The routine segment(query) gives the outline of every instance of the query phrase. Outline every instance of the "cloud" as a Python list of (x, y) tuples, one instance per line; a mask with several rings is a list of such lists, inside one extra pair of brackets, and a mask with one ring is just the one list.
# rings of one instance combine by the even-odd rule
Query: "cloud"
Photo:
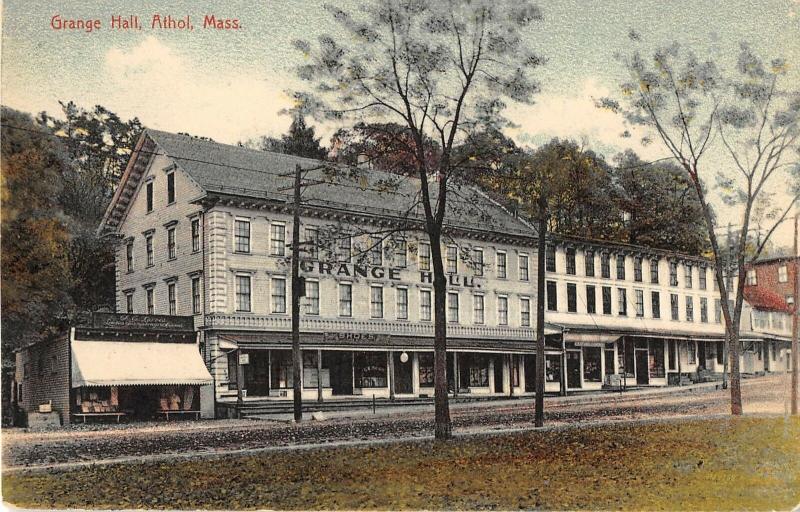
[(103, 74), (106, 78), (104, 99), (101, 103), (124, 116), (138, 116), (147, 126), (172, 131), (180, 131), (211, 137), (218, 141), (231, 143), (261, 134), (277, 135), (286, 131), (290, 122), (286, 116), (278, 116), (277, 112), (282, 108), (290, 106), (292, 100), (282, 91), (286, 85), (273, 77), (267, 80), (259, 73), (232, 67), (223, 58), (210, 62), (205, 62), (180, 54), (155, 37), (150, 36), (131, 49), (111, 48), (104, 55)]
[[(606, 110), (599, 109), (594, 105), (597, 99), (611, 95), (611, 90), (602, 86), (594, 79), (587, 79), (582, 85), (579, 92), (569, 95), (544, 93), (539, 96), (535, 105), (521, 107), (509, 113), (509, 118), (520, 127), (510, 131), (510, 135), (524, 145), (539, 146), (554, 137), (575, 139), (579, 141), (586, 140), (590, 147), (610, 158), (614, 154), (627, 148), (633, 149), (644, 158), (658, 158), (663, 156), (661, 148), (652, 145), (644, 146), (639, 142), (645, 133), (641, 128), (627, 126), (622, 116)], [(632, 135), (628, 138), (623, 138), (622, 134), (627, 131)]]

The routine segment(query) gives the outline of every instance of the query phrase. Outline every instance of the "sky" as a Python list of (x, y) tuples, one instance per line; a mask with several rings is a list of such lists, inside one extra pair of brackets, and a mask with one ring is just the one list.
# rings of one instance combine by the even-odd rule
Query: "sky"
[[(291, 104), (286, 91), (299, 87), (293, 72), (301, 58), (290, 43), (299, 38), (311, 40), (336, 30), (321, 1), (263, 0), (259, 2), (231, 1), (77, 1), (4, 0), (2, 11), (1, 104), (29, 112), (58, 112), (58, 100), (75, 102), (82, 107), (101, 104), (125, 118), (137, 116), (146, 126), (163, 130), (187, 132), (230, 143), (263, 135), (279, 135), (285, 132), (291, 120), (277, 113)], [(783, 56), (790, 62), (790, 79), (800, 84), (800, 0), (669, 0), (553, 0), (538, 2), (546, 19), (526, 33), (531, 45), (548, 60), (538, 74), (542, 89), (533, 106), (513, 107), (508, 116), (520, 127), (507, 133), (519, 143), (535, 146), (556, 136), (588, 141), (589, 146), (608, 157), (629, 146), (647, 158), (657, 158), (662, 150), (655, 144), (643, 149), (636, 140), (619, 137), (626, 127), (618, 116), (595, 108), (593, 99), (613, 94), (626, 73), (613, 54), (630, 51), (629, 29), (637, 30), (653, 47), (678, 40), (700, 55), (714, 57), (723, 68), (733, 68), (740, 42), (745, 41), (765, 57)], [(102, 28), (93, 32), (53, 30), (50, 21), (56, 15), (69, 19), (101, 19)], [(154, 13), (179, 19), (190, 15), (194, 31), (152, 30), (149, 25)], [(205, 30), (199, 27), (207, 14), (240, 20), (240, 30)], [(144, 30), (112, 31), (109, 27), (112, 15), (138, 15)], [(785, 223), (777, 234), (777, 245), (791, 245), (791, 223)], [(350, 0), (333, 3), (354, 11), (361, 2)], [(323, 126), (318, 129), (325, 142), (336, 126)]]

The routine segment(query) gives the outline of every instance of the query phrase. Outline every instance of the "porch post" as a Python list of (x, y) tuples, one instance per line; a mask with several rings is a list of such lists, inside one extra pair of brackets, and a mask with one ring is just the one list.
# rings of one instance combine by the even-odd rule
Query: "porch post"
[(317, 388), (318, 394), (317, 401), (322, 404), (323, 400), (323, 395), (322, 372), (322, 350), (318, 348), (317, 355), (317, 382), (318, 380)]
[(390, 400), (394, 400), (395, 396), (395, 382), (393, 354), (393, 351), (387, 351), (387, 358), (389, 374), (389, 396)]
[(508, 356), (509, 380), (509, 396), (512, 397), (514, 396), (514, 355), (509, 353)]
[(243, 403), (243, 381), (244, 375), (243, 368), (240, 362), (240, 358), (242, 353), (241, 347), (236, 352), (236, 365), (237, 387), (237, 417), (239, 417)]
[(457, 397), (460, 386), (460, 381), (458, 367), (458, 352), (454, 351), (453, 354), (453, 368), (454, 376), (453, 374), (454, 392), (454, 397)]
[(681, 340), (676, 340), (677, 350), (676, 349), (677, 356), (678, 382), (678, 386), (682, 385), (681, 362)]

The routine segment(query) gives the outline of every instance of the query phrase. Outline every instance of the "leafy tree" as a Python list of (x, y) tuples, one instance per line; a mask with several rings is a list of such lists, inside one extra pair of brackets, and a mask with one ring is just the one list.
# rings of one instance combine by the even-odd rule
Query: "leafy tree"
[(294, 118), (287, 133), (280, 138), (265, 136), (239, 144), (244, 146), (264, 151), (286, 154), (320, 160), (327, 159), (328, 150), (320, 145), (320, 138), (316, 138), (314, 127), (307, 127), (304, 118), (300, 113), (295, 113)]
[(62, 192), (62, 176), (68, 168), (65, 148), (46, 131), (36, 126), (28, 114), (2, 107), (2, 174), (2, 347), (4, 355), (9, 355), (12, 349), (39, 340), (61, 329), (73, 313), (73, 304), (68, 292), (72, 283), (68, 253), (70, 237), (65, 214), (59, 203), (59, 197)]
[(65, 147), (69, 164), (61, 175), (63, 185), (57, 198), (66, 216), (66, 223), (71, 235), (67, 253), (73, 279), (69, 291), (73, 301), (79, 309), (86, 312), (101, 309), (113, 309), (115, 284), (114, 265), (114, 246), (108, 241), (98, 237), (96, 231), (143, 127), (137, 118), (125, 122), (116, 114), (99, 105), (90, 110), (80, 108), (72, 102), (61, 102), (63, 118), (53, 117), (43, 112), (38, 117), (39, 124), (49, 130), (60, 139)]
[(690, 179), (685, 170), (671, 162), (649, 163), (643, 161), (630, 150), (617, 156), (617, 165), (611, 169), (614, 186), (614, 203), (619, 212), (624, 212), (627, 220), (619, 226), (618, 241), (698, 255), (708, 252), (709, 248), (707, 231), (704, 225), (702, 209)]
[[(746, 265), (759, 256), (773, 232), (785, 218), (800, 198), (798, 151), (800, 96), (795, 84), (786, 84), (786, 61), (778, 58), (766, 63), (746, 45), (742, 44), (735, 72), (722, 73), (713, 60), (701, 60), (692, 52), (674, 43), (646, 57), (637, 49), (623, 59), (630, 78), (620, 85), (624, 101), (604, 99), (602, 106), (624, 113), (629, 122), (647, 127), (689, 176), (700, 204), (715, 263), (716, 279), (720, 292), (730, 358), (731, 413), (735, 415), (742, 414), (739, 363), (740, 344), (739, 333), (745, 279), (739, 279), (734, 287), (728, 286), (723, 270), (724, 251), (716, 235), (717, 215), (709, 189), (715, 184), (727, 205), (738, 208), (740, 216), (739, 227), (745, 236), (739, 237), (732, 252), (737, 275), (744, 276)], [(762, 207), (773, 224), (752, 252), (747, 250), (753, 214)], [(723, 150), (729, 158), (726, 166), (709, 165), (705, 157), (712, 146), (715, 133), (721, 139)], [(780, 205), (768, 191), (780, 182), (790, 199)], [(641, 38), (635, 34), (636, 45)]]
[[(417, 0), (376, 0), (362, 8), (357, 16), (332, 6), (326, 8), (346, 35), (339, 38), (323, 34), (314, 47), (306, 41), (296, 41), (296, 47), (308, 57), (307, 64), (299, 66), (298, 75), (311, 85), (311, 91), (296, 93), (300, 111), (312, 113), (324, 119), (348, 119), (357, 122), (394, 122), (406, 128), (414, 144), (413, 163), (424, 214), (424, 229), (430, 241), (434, 274), (435, 350), (435, 435), (438, 440), (451, 437), (446, 371), (446, 282), (441, 249), (444, 220), (454, 183), (463, 177), (461, 162), (455, 159), (455, 150), (467, 133), (489, 128), (500, 128), (507, 123), (503, 113), (507, 101), (529, 103), (539, 89), (531, 74), (543, 61), (526, 46), (522, 31), (532, 31), (532, 25), (543, 18), (540, 10), (528, 1), (456, 1), (428, 3)], [(425, 150), (427, 137), (438, 142), (439, 154), (432, 162)]]

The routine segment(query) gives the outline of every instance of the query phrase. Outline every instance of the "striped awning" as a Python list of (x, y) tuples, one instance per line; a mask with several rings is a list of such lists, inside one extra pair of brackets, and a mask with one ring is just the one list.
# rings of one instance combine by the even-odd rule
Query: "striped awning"
[(97, 341), (74, 340), (71, 345), (71, 387), (98, 386), (145, 385), (203, 385), (212, 383), (212, 378), (203, 361), (196, 344), (189, 343)]

